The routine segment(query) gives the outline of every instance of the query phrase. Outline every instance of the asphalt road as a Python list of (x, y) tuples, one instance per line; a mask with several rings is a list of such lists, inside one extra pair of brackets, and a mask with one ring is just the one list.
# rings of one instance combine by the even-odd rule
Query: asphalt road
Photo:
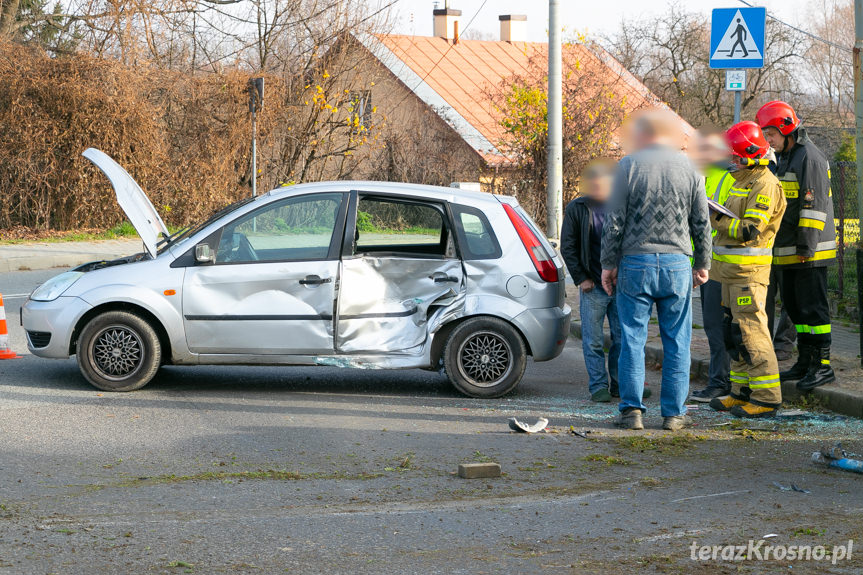
[[(654, 398), (650, 400), (646, 432), (618, 432), (609, 425), (615, 406), (590, 404), (578, 341), (572, 341), (557, 361), (530, 365), (523, 384), (511, 397), (488, 401), (463, 398), (439, 374), (417, 371), (395, 372), (348, 371), (331, 368), (165, 367), (150, 386), (130, 394), (99, 393), (79, 377), (75, 360), (51, 361), (28, 356), (0, 362), (0, 573), (28, 574), (201, 573), (631, 573), (860, 573), (863, 569), (863, 477), (810, 464), (811, 452), (840, 438), (848, 451), (863, 452), (862, 422), (811, 412), (797, 418), (740, 427), (726, 416), (699, 409), (693, 412), (697, 427), (678, 435), (662, 432)], [(855, 539), (850, 561), (692, 561), (690, 545), (743, 545), (765, 539), (771, 545), (839, 545)], [(8, 296), (27, 292), (54, 272), (26, 272), (0, 275), (16, 351), (25, 351), (16, 313), (24, 299)], [(454, 475), (458, 462), (499, 461), (505, 476), (495, 479), (463, 480)], [(529, 435), (509, 433), (506, 418), (548, 415), (552, 433)], [(808, 489), (810, 493), (779, 489), (774, 483)], [(653, 389), (658, 391), (658, 372), (647, 373)], [(586, 432), (586, 438), (569, 434), (569, 425)]]

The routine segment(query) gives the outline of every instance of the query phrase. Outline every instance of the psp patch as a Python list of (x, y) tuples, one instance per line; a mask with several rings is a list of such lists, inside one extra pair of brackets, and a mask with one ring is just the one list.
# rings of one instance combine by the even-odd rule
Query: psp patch
[(771, 198), (768, 196), (760, 194), (758, 194), (756, 198), (756, 202), (760, 204), (764, 204), (765, 206), (769, 206), (771, 202)]
[(740, 306), (751, 305), (752, 303), (752, 297), (750, 296), (743, 296), (737, 298), (737, 305)]

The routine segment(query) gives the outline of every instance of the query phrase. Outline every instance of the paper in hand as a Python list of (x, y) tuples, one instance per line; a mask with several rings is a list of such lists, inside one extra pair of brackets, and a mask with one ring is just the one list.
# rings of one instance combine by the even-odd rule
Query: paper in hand
[(720, 214), (725, 215), (732, 218), (739, 218), (736, 214), (721, 204), (709, 198), (707, 199), (708, 203), (709, 209)]

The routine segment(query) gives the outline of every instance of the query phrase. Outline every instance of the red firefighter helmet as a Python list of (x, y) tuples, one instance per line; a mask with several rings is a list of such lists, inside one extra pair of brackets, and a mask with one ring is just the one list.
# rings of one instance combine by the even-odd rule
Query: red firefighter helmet
[(800, 120), (791, 106), (785, 102), (776, 100), (767, 103), (760, 108), (756, 115), (756, 119), (759, 126), (763, 129), (769, 127), (777, 128), (785, 137), (795, 131), (800, 126)]
[(745, 158), (752, 159), (760, 159), (768, 152), (769, 145), (764, 136), (762, 131), (756, 123), (751, 121), (744, 121), (730, 127), (726, 133), (726, 140), (735, 155)]

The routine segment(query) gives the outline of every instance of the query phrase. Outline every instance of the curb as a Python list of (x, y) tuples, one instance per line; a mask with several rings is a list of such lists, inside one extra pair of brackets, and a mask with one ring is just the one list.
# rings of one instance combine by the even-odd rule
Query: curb
[(41, 270), (72, 267), (94, 261), (115, 259), (141, 250), (140, 240), (105, 240), (88, 242), (78, 245), (74, 242), (66, 242), (51, 244), (13, 244), (0, 246), (0, 273)]
[[(814, 389), (811, 393), (822, 402), (827, 409), (840, 414), (863, 419), (863, 394), (840, 388), (827, 386)], [(706, 379), (706, 375), (709, 371), (709, 359), (691, 358), (691, 377), (697, 379)], [(645, 349), (645, 358), (647, 362), (661, 364), (664, 355), (661, 347), (647, 345)], [(801, 395), (794, 382), (785, 382), (781, 385), (783, 398), (791, 399)], [(571, 335), (580, 339), (582, 331), (580, 322), (572, 321), (570, 328)], [(610, 335), (606, 334), (605, 339), (606, 348), (611, 345)]]

